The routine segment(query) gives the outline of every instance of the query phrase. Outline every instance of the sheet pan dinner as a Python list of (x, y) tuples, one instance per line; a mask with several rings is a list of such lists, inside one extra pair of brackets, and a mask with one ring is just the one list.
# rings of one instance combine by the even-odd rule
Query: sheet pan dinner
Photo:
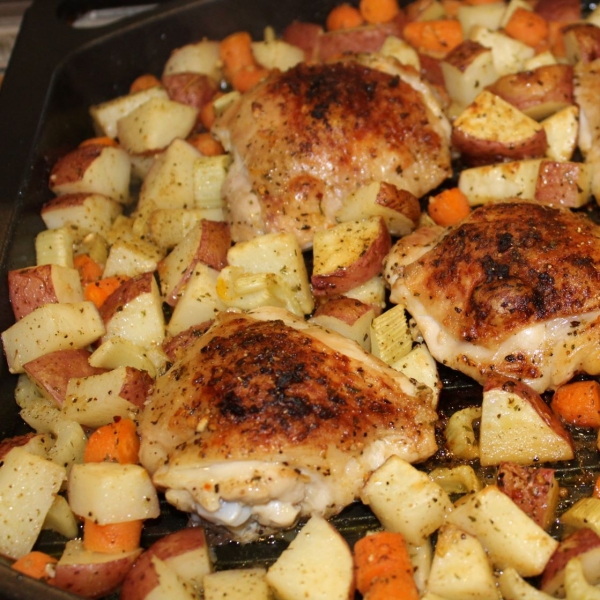
[[(88, 107), (96, 136), (67, 151), (53, 166), (47, 183), (53, 197), (40, 210), (46, 229), (35, 237), (35, 263), (7, 273), (14, 324), (0, 334), (8, 370), (19, 377), (14, 399), (30, 433), (0, 442), (0, 552), (17, 571), (84, 598), (277, 600), (324, 599), (527, 600), (600, 598), (600, 461), (583, 468), (581, 439), (595, 456), (600, 443), (600, 229), (596, 217), (600, 188), (600, 10), (584, 13), (573, 0), (418, 0), (402, 7), (394, 0), (365, 0), (333, 7), (324, 23), (293, 21), (281, 32), (266, 25), (261, 40), (239, 30), (222, 39), (200, 39), (173, 50), (161, 73), (140, 72), (127, 93)], [(292, 530), (292, 542), (270, 564), (221, 569), (209, 531), (238, 544), (261, 543)], [(378, 526), (349, 542), (335, 526), (335, 517), (356, 503), (371, 511)], [(186, 516), (187, 525), (147, 545), (143, 534), (167, 503)], [(443, 411), (444, 369), (472, 383), (476, 401)], [(65, 540), (58, 555), (46, 553), (37, 540), (48, 529)], [(564, 475), (579, 464), (581, 486), (567, 484)]]

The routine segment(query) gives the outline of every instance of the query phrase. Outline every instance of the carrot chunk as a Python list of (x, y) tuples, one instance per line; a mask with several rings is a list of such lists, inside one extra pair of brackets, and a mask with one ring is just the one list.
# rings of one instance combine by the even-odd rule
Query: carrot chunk
[(419, 51), (434, 58), (443, 58), (452, 50), (460, 44), (464, 40), (461, 23), (455, 19), (438, 19), (440, 20), (422, 21), (414, 21), (406, 24), (403, 30), (403, 36), (406, 41)]
[(84, 140), (79, 145), (80, 148), (90, 146), (100, 146), (119, 147), (118, 142), (112, 138), (108, 136), (98, 136), (100, 137), (95, 137)]
[(470, 212), (470, 206), (467, 198), (459, 188), (450, 188), (430, 198), (428, 206), (428, 213), (435, 223), (442, 226), (450, 226), (457, 223), (467, 216)]
[(81, 254), (74, 257), (73, 261), (74, 267), (78, 270), (81, 282), (84, 287), (88, 284), (99, 280), (102, 276), (103, 268), (87, 254)]
[(140, 547), (140, 541), (143, 524), (143, 520), (138, 520), (100, 525), (96, 524), (93, 520), (85, 519), (83, 527), (83, 544), (86, 549), (90, 551), (105, 553), (112, 553), (127, 552), (135, 550)]
[(154, 87), (161, 85), (161, 82), (154, 75), (150, 74), (145, 74), (136, 78), (131, 84), (129, 89), (130, 93), (134, 93), (148, 89)]
[(348, 29), (357, 27), (363, 24), (363, 18), (360, 11), (356, 8), (347, 3), (343, 3), (333, 8), (328, 15), (326, 21), (326, 28), (330, 31)]
[(552, 410), (564, 421), (569, 424), (582, 427), (600, 428), (600, 383), (594, 380), (569, 383), (559, 387), (554, 394), (551, 403)]
[(504, 29), (505, 33), (512, 38), (522, 42), (529, 46), (534, 48), (540, 46), (544, 41), (548, 39), (549, 33), (548, 22), (540, 15), (529, 10), (518, 7), (512, 14)]
[(124, 464), (134, 464), (138, 463), (140, 444), (135, 423), (130, 419), (121, 419), (115, 422), (98, 428), (89, 437), (84, 453), (84, 463), (109, 461)]
[(57, 564), (57, 559), (45, 553), (38, 551), (32, 551), (16, 560), (11, 566), (19, 572), (34, 578), (46, 581), (51, 583), (53, 578), (52, 565)]
[[(406, 542), (402, 534), (385, 531), (366, 536), (358, 541), (354, 547), (354, 555), (356, 582), (357, 589), (364, 596), (372, 600), (402, 598), (406, 600), (417, 600), (419, 596), (413, 576), (413, 569)], [(392, 595), (392, 587), (395, 591)]]
[(104, 278), (87, 284), (84, 288), (84, 297), (85, 299), (93, 302), (97, 308), (100, 308), (106, 300), (121, 284), (125, 282), (129, 278), (122, 276), (111, 276), (113, 277)]
[(369, 23), (373, 24), (386, 23), (390, 21), (400, 14), (400, 9), (397, 0), (361, 0), (359, 4), (359, 10), (364, 20)]
[(219, 47), (220, 57), (222, 61), (227, 78), (231, 80), (233, 74), (247, 67), (255, 67), (256, 63), (251, 46), (252, 40), (250, 34), (244, 31), (240, 31), (230, 35), (221, 40)]
[(205, 156), (217, 156), (225, 153), (224, 149), (220, 142), (213, 137), (209, 132), (202, 132), (191, 136), (186, 140), (189, 144), (195, 147), (199, 152)]

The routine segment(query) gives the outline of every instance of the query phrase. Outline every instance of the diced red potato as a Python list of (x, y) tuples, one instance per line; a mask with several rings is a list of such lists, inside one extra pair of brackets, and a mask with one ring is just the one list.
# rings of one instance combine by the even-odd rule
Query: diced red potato
[(555, 469), (519, 465), (515, 463), (505, 462), (499, 465), (497, 480), (498, 488), (505, 493), (527, 514), (543, 529), (548, 530), (556, 518), (556, 512), (559, 499), (559, 485), (555, 475)]
[(401, 37), (403, 28), (406, 22), (405, 15), (401, 14), (390, 23), (371, 25), (366, 25), (351, 29), (325, 32), (316, 39), (315, 58), (324, 61), (338, 57), (345, 53), (362, 52), (378, 52), (388, 36)]
[(158, 272), (160, 279), (163, 298), (169, 305), (174, 306), (183, 292), (183, 288), (192, 274), (197, 263), (201, 262), (216, 270), (220, 270), (227, 265), (227, 253), (231, 245), (230, 227), (227, 223), (202, 219), (173, 250), (169, 255), (158, 264)]
[(576, 23), (565, 26), (564, 30), (564, 41), (567, 58), (571, 64), (575, 64), (581, 61), (583, 63), (590, 63), (600, 57), (600, 28), (590, 23)]
[(559, 206), (564, 206), (570, 208), (580, 208), (589, 202), (591, 195), (591, 171), (589, 164), (578, 162), (545, 160), (541, 162), (536, 183), (535, 200), (541, 204)]
[(97, 145), (92, 144), (80, 147), (70, 152), (57, 161), (52, 169), (49, 180), (50, 189), (57, 195), (79, 193), (95, 193), (102, 194), (122, 203), (127, 203), (130, 197), (129, 190), (131, 167), (129, 156), (125, 150), (111, 146)]
[(106, 372), (106, 369), (92, 367), (88, 361), (91, 354), (89, 350), (82, 348), (60, 350), (43, 355), (22, 365), (25, 371), (45, 397), (52, 399), (60, 408), (64, 401), (69, 379), (73, 377), (85, 377)]
[(571, 534), (561, 541), (557, 549), (550, 558), (541, 577), (540, 587), (542, 591), (555, 597), (564, 597), (565, 593), (564, 583), (566, 566), (570, 559), (577, 557), (581, 560), (586, 577), (591, 584), (596, 584), (600, 582), (600, 570), (598, 566), (600, 562), (600, 538), (592, 529), (582, 528)]
[(0, 462), (7, 453), (15, 447), (21, 447), (34, 454), (44, 455), (45, 453), (40, 451), (48, 448), (52, 441), (50, 436), (45, 436), (42, 434), (31, 432), (26, 434), (3, 439), (0, 442)]
[(539, 0), (535, 3), (534, 12), (538, 14), (548, 21), (561, 22), (575, 22), (580, 21), (582, 17), (581, 4), (580, 0)]
[(64, 553), (56, 565), (55, 572), (54, 585), (59, 588), (89, 599), (101, 598), (117, 590), (138, 556), (140, 555), (141, 549), (125, 553), (108, 554), (86, 551), (81, 540), (72, 540), (67, 543)]
[(381, 217), (373, 217), (363, 221), (344, 222), (328, 230), (315, 234), (313, 249), (314, 263), (311, 281), (314, 296), (333, 296), (345, 293), (367, 281), (381, 272), (383, 260), (391, 248), (391, 238), (384, 221)]
[(314, 58), (316, 48), (318, 39), (323, 33), (323, 28), (319, 25), (314, 23), (298, 21), (292, 21), (284, 30), (282, 34), (282, 40), (288, 43), (298, 47), (304, 51), (306, 60), (310, 60)]
[(498, 96), (488, 91), (483, 91), (454, 122), (452, 132), (452, 144), (461, 154), (466, 163), (473, 166), (520, 159), (544, 157), (547, 147), (547, 139), (545, 130), (541, 125)]
[(9, 295), (15, 318), (19, 320), (44, 304), (55, 303), (71, 303), (83, 301), (83, 292), (78, 272), (74, 269), (54, 264), (46, 264), (44, 265), (9, 271), (8, 275)]
[(170, 99), (195, 108), (200, 109), (213, 99), (218, 90), (216, 82), (206, 74), (186, 72), (163, 75), (162, 79), (162, 83), (167, 91)]
[(574, 103), (573, 66), (564, 64), (554, 64), (541, 66), (533, 70), (503, 76), (487, 87), (488, 90), (507, 101), (527, 115), (537, 120), (543, 119)]
[(180, 530), (169, 534), (155, 542), (139, 557), (123, 582), (121, 593), (121, 600), (143, 600), (160, 585), (161, 573), (156, 568), (156, 558), (163, 562), (178, 575), (181, 580), (197, 589), (201, 589), (203, 576), (212, 571), (212, 563), (203, 528), (193, 527)]

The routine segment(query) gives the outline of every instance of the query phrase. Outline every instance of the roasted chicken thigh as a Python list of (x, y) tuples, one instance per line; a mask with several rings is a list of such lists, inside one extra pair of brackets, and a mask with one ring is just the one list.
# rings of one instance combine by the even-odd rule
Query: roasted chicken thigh
[(600, 374), (600, 228), (585, 216), (568, 210), (522, 202), (504, 202), (480, 207), (458, 225), (440, 235), (434, 244), (431, 229), (422, 234), (418, 230), (412, 234), (421, 243), (419, 252), (408, 252), (411, 239), (403, 238), (392, 250), (385, 262), (385, 276), (391, 287), (392, 302), (404, 303), (418, 325), (432, 354), (437, 360), (482, 382), (490, 375), (498, 373), (524, 381), (539, 392), (555, 388), (579, 372)]
[(335, 224), (335, 213), (342, 205), (344, 198), (359, 187), (374, 181), (386, 181), (419, 197), (434, 188), (450, 174), (449, 125), (433, 93), (414, 71), (389, 58), (358, 55), (335, 62), (323, 64), (301, 64), (285, 72), (272, 75), (231, 105), (216, 121), (213, 132), (232, 155), (233, 162), (222, 190), (234, 242), (244, 241), (260, 234), (279, 231), (294, 232), (304, 249), (311, 247), (314, 233)]
[(314, 514), (330, 517), (358, 498), (359, 492), (368, 475), (394, 453), (411, 462), (423, 460), (435, 453), (434, 424), (436, 417), (429, 388), (415, 386), (409, 379), (372, 356), (352, 341), (295, 317), (283, 309), (263, 308), (244, 313), (221, 313), (208, 331), (190, 346), (166, 374), (158, 379), (140, 422), (142, 464), (152, 473), (155, 484), (166, 491), (166, 499), (179, 508), (225, 526), (242, 540), (249, 540), (262, 533), (293, 525), (299, 517)]

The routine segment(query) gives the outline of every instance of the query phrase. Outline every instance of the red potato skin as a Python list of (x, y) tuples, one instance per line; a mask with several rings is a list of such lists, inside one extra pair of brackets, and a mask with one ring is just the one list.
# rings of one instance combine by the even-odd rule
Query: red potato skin
[(285, 28), (282, 34), (282, 40), (303, 50), (305, 56), (305, 60), (310, 61), (315, 58), (315, 51), (318, 39), (324, 32), (323, 28), (319, 25), (314, 23), (298, 21), (294, 21)]
[(387, 182), (381, 182), (380, 189), (376, 199), (376, 204), (390, 209), (402, 214), (412, 221), (417, 224), (420, 218), (421, 212), (419, 201), (415, 195), (406, 190), (400, 189), (393, 185)]
[(554, 432), (565, 440), (570, 445), (574, 453), (574, 444), (571, 436), (565, 428), (560, 420), (552, 411), (537, 392), (524, 383), (511, 378), (498, 375), (495, 375), (488, 378), (484, 384), (483, 393), (496, 389), (500, 389), (508, 393), (514, 393), (529, 403), (543, 420)]
[(196, 254), (197, 260), (203, 262), (215, 270), (220, 270), (227, 265), (227, 254), (232, 242), (229, 223), (224, 222), (202, 220), (202, 232), (201, 241)]
[(121, 310), (129, 302), (141, 294), (150, 293), (152, 288), (153, 273), (143, 273), (126, 281), (122, 284), (108, 297), (99, 310), (104, 323), (108, 323), (115, 313)]
[(195, 325), (172, 337), (165, 341), (162, 347), (171, 362), (175, 362), (179, 357), (183, 356), (185, 350), (207, 331), (214, 321), (210, 320), (200, 324)]
[(0, 462), (14, 447), (20, 447), (24, 446), (29, 443), (30, 440), (38, 434), (32, 432), (24, 435), (16, 436), (10, 438), (6, 438), (0, 441)]
[(561, 541), (558, 547), (549, 560), (541, 577), (540, 588), (543, 591), (549, 593), (557, 586), (556, 578), (564, 578), (564, 571), (570, 559), (585, 553), (593, 549), (600, 547), (600, 538), (592, 529), (583, 528), (576, 531)]
[(80, 193), (65, 194), (53, 198), (44, 204), (41, 210), (43, 216), (46, 212), (50, 212), (56, 209), (66, 209), (72, 207), (81, 206), (89, 196), (97, 196), (100, 194), (80, 192)]
[(366, 25), (355, 28), (331, 31), (322, 34), (317, 39), (314, 55), (317, 60), (326, 61), (340, 56), (346, 53), (377, 52), (381, 47), (388, 36), (401, 37), (402, 31), (406, 22), (406, 18), (402, 12), (396, 17), (386, 24)]
[(579, 0), (538, 0), (534, 8), (534, 12), (545, 18), (547, 21), (564, 22), (573, 22), (580, 21), (582, 17), (581, 8), (581, 4)]
[(345, 293), (367, 281), (381, 272), (383, 261), (391, 248), (391, 237), (382, 219), (380, 231), (378, 236), (356, 261), (350, 266), (340, 268), (331, 273), (311, 276), (311, 284), (314, 296), (334, 296)]
[(480, 166), (493, 163), (544, 157), (548, 144), (545, 130), (541, 129), (528, 139), (520, 140), (512, 144), (506, 144), (491, 140), (474, 137), (454, 127), (451, 137), (451, 142), (455, 149), (461, 153), (463, 159), (468, 166)]
[(314, 317), (321, 316), (328, 316), (333, 317), (352, 326), (358, 319), (368, 311), (373, 310), (372, 306), (364, 303), (356, 299), (341, 296), (333, 298), (327, 300), (316, 309), (313, 315)]
[(24, 368), (27, 375), (45, 389), (60, 408), (63, 404), (69, 379), (73, 377), (85, 377), (106, 372), (107, 369), (94, 367), (89, 364), (90, 351), (83, 349), (67, 349), (57, 351), (44, 355), (25, 364)]
[(531, 71), (526, 71), (501, 77), (493, 84), (485, 88), (524, 112), (530, 109), (545, 103), (553, 103), (567, 106), (574, 103), (573, 66), (564, 64), (543, 65)]
[[(170, 306), (175, 306), (178, 300), (181, 290), (185, 285), (191, 276), (197, 263), (201, 262), (216, 270), (220, 270), (227, 265), (227, 253), (232, 243), (229, 223), (213, 221), (203, 219), (201, 223), (202, 229), (199, 243), (195, 254), (190, 263), (182, 274), (178, 284), (174, 288), (166, 301)], [(163, 262), (161, 261), (158, 266), (159, 278), (164, 270)]]
[(15, 319), (19, 320), (44, 304), (55, 303), (59, 302), (52, 280), (52, 265), (48, 264), (39, 266), (9, 271), (8, 276), (9, 296)]
[(578, 198), (579, 190), (578, 185), (579, 173), (581, 169), (580, 163), (572, 162), (552, 161), (548, 160), (541, 163), (536, 184), (535, 196), (535, 200), (541, 204), (553, 206), (578, 207)]
[(59, 588), (92, 600), (105, 596), (117, 590), (132, 567), (138, 555), (134, 553), (113, 561), (95, 564), (57, 564), (54, 585)]
[(499, 465), (497, 480), (498, 488), (507, 495), (542, 528), (547, 530), (555, 519), (558, 500), (558, 483), (555, 477), (555, 469), (519, 465), (515, 463), (506, 462)]
[(204, 74), (194, 73), (175, 73), (175, 74), (163, 76), (162, 82), (168, 94), (170, 99), (193, 107), (199, 109), (212, 100), (218, 90), (216, 84), (211, 78)]
[(567, 49), (571, 46), (577, 47), (580, 61), (585, 64), (593, 62), (600, 57), (600, 28), (590, 23), (574, 23), (563, 28), (563, 32)]
[(123, 582), (120, 596), (121, 600), (143, 600), (160, 582), (151, 560), (154, 556), (165, 562), (170, 558), (176, 557), (207, 545), (204, 530), (200, 528), (186, 528), (167, 535), (157, 541), (147, 550), (142, 553), (128, 573)]
[(143, 408), (144, 404), (152, 386), (154, 380), (147, 372), (131, 367), (126, 367), (126, 377), (120, 392), (120, 396), (124, 398), (139, 408)]
[(83, 174), (87, 169), (100, 155), (105, 147), (104, 146), (92, 144), (80, 147), (70, 152), (57, 161), (51, 172), (49, 180), (51, 191), (56, 186), (81, 180)]

